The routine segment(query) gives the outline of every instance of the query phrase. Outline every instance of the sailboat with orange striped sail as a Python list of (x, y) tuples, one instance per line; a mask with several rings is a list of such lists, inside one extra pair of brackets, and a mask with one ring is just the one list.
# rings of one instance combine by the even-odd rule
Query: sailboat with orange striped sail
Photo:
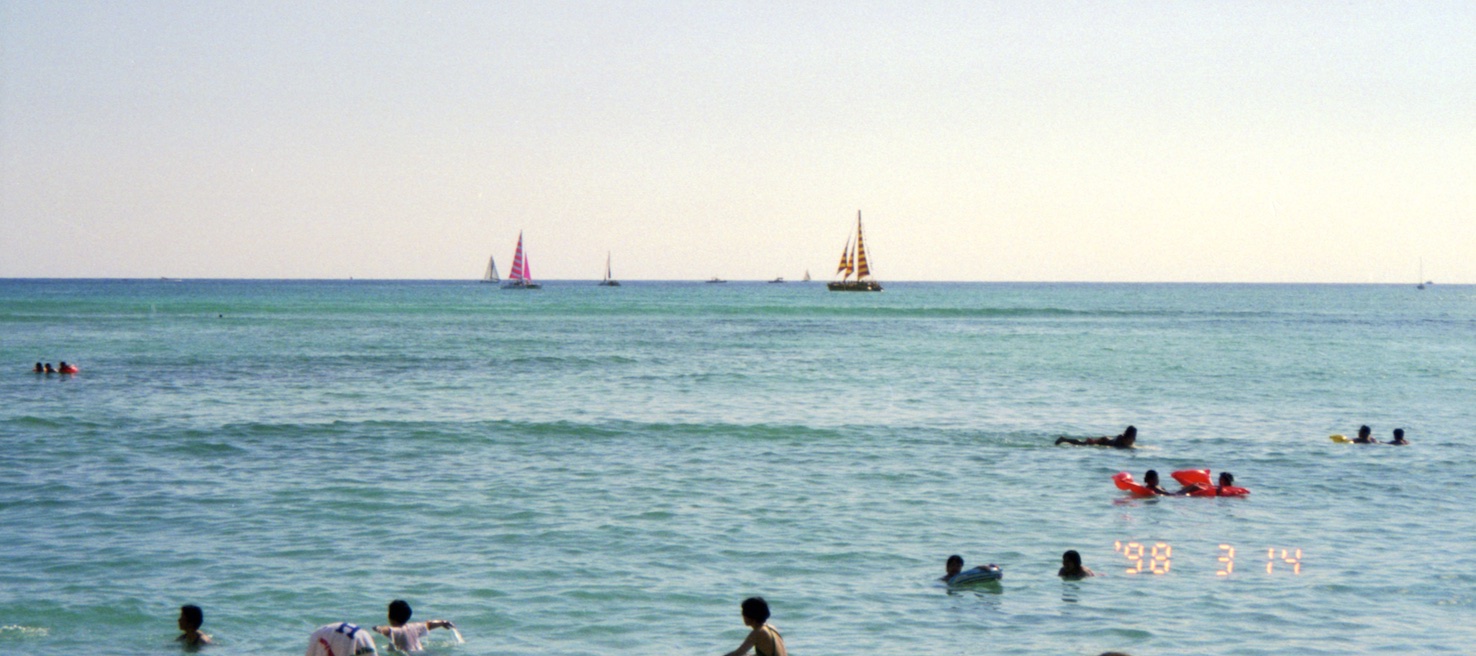
[(531, 269), (523, 247), (523, 236), (520, 230), (519, 237), (510, 274), (502, 286), (503, 289), (540, 289), (542, 286), (532, 280)]
[(858, 209), (856, 236), (853, 245), (849, 238), (842, 254), (836, 274), (842, 277), (838, 280), (830, 282), (827, 286), (830, 291), (882, 291), (882, 286), (872, 277), (864, 245), (861, 217), (861, 213)]

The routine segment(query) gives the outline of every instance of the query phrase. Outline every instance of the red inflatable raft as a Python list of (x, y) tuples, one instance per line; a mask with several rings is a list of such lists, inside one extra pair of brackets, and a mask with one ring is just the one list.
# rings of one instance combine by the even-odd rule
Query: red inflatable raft
[(1208, 469), (1196, 469), (1175, 471), (1171, 474), (1173, 478), (1187, 488), (1191, 488), (1188, 495), (1199, 497), (1230, 496), (1244, 496), (1249, 494), (1249, 489), (1235, 486), (1218, 487), (1213, 483)]

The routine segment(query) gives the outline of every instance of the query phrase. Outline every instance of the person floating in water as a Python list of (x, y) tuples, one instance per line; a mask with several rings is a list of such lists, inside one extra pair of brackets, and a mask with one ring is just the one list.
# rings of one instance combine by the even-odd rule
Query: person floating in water
[(1368, 425), (1364, 425), (1359, 428), (1358, 437), (1351, 441), (1352, 443), (1365, 444), (1376, 444), (1381, 443), (1371, 436), (1371, 429)]
[(389, 626), (374, 626), (373, 630), (387, 637), (393, 646), (400, 651), (411, 652), (424, 651), (420, 639), (427, 635), (430, 629), (441, 628), (449, 629), (455, 627), (449, 620), (440, 619), (410, 623), (409, 620), (413, 611), (405, 600), (392, 600), (388, 607)]
[(1136, 427), (1129, 425), (1123, 433), (1114, 437), (1103, 437), (1083, 439), (1075, 439), (1062, 436), (1057, 439), (1055, 444), (1059, 445), (1064, 443), (1081, 446), (1105, 446), (1117, 448), (1134, 448), (1137, 431)]
[(1410, 443), (1404, 438), (1405, 431), (1401, 428), (1393, 430), (1393, 439), (1386, 444), (1393, 445), (1407, 445)]
[(211, 644), (211, 637), (201, 632), (200, 628), (203, 623), (203, 610), (197, 605), (185, 605), (180, 607), (180, 614), (178, 620), (178, 626), (182, 633), (176, 640), (189, 649), (196, 649), (202, 646)]
[(939, 579), (942, 582), (946, 583), (959, 574), (962, 570), (964, 562), (963, 558), (959, 555), (950, 555), (945, 562), (945, 575)]
[(1168, 496), (1173, 494), (1168, 491), (1160, 485), (1159, 475), (1156, 470), (1147, 470), (1144, 475), (1144, 479), (1142, 485), (1154, 494)]
[(51, 374), (56, 373), (56, 371), (51, 363), (45, 363), (44, 373)]
[(363, 656), (370, 655), (377, 656), (378, 653), (371, 633), (354, 624), (345, 621), (321, 626), (310, 635), (306, 656)]
[(1081, 578), (1095, 576), (1093, 571), (1083, 566), (1080, 554), (1074, 550), (1069, 550), (1063, 553), (1062, 562), (1062, 566), (1058, 572), (1058, 576), (1065, 578)]
[(64, 361), (60, 361), (57, 371), (62, 374), (74, 374), (79, 372), (79, 369), (74, 365), (70, 365)]
[(752, 629), (750, 633), (739, 647), (724, 656), (742, 656), (752, 650), (759, 656), (787, 656), (787, 651), (782, 637), (776, 629), (766, 623), (770, 615), (769, 607), (762, 597), (752, 597), (742, 601), (741, 610), (744, 623)]
[(41, 362), (37, 362), (34, 367), (33, 372), (39, 374), (46, 372)]

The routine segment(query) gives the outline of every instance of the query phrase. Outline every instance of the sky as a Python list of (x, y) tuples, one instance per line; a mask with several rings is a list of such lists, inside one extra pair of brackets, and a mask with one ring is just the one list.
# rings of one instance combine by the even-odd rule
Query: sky
[(609, 254), (620, 279), (830, 278), (861, 211), (874, 274), (879, 280), (1410, 283), (1476, 283), (1476, 2), (828, 2), (524, 2), (0, 1), (0, 277), (472, 279), (494, 255), (505, 275), (521, 231), (536, 279), (597, 279)]

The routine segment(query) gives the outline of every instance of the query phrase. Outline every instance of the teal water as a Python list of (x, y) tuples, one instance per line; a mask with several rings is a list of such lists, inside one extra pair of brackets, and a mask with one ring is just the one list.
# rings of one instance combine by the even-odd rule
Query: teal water
[[(338, 620), (381, 624), (390, 599), (407, 598), (419, 617), (455, 620), (467, 643), (433, 631), (432, 654), (724, 654), (743, 639), (738, 602), (759, 593), (796, 656), (862, 651), (875, 654), (1248, 654), (1471, 653), (1476, 643), (1476, 516), (1467, 497), (1476, 468), (1468, 448), (1476, 421), (1476, 287), (1453, 286), (972, 284), (892, 283), (883, 294), (828, 294), (821, 284), (553, 283), (534, 293), (459, 282), (51, 281), (0, 281), (0, 455), (0, 654), (170, 654), (178, 605), (203, 605), (214, 654), (300, 654), (313, 627)], [(1109, 481), (1115, 471), (1231, 470), (1250, 498), (1125, 500)], [(1004, 567), (1002, 584), (951, 593), (935, 582), (949, 553)], [(1137, 425), (1142, 448), (1127, 452), (1052, 446), (1053, 437), (1112, 434)], [(1335, 445), (1326, 438), (1365, 423), (1382, 439), (1404, 426), (1411, 447)], [(1054, 575), (1063, 550), (1075, 548), (1102, 577), (1065, 583)], [(1150, 556), (1136, 574), (1114, 543), (1169, 546), (1168, 571)], [(80, 363), (78, 376), (31, 375), (36, 360)]]

